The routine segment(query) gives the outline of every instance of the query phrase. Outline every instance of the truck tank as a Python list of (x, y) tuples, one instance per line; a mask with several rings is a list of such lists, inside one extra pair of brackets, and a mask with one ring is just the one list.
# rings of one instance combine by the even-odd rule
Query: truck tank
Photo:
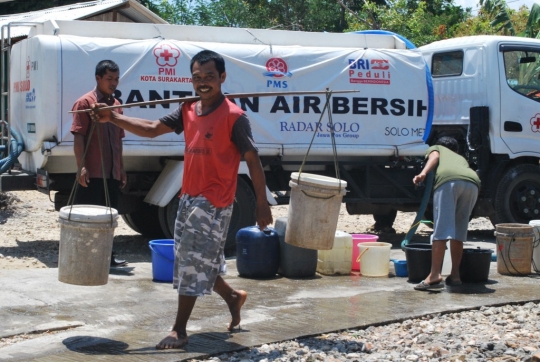
[[(227, 79), (223, 85), (225, 93), (353, 90), (357, 93), (329, 94), (329, 112), (325, 111), (326, 98), (325, 94), (242, 98), (234, 101), (247, 112), (267, 177), (269, 189), (280, 204), (288, 201), (280, 196), (289, 189), (286, 180), (289, 173), (297, 170), (310, 145), (309, 161), (304, 171), (327, 173), (334, 157), (331, 136), (335, 137), (337, 156), (347, 170), (355, 165), (396, 157), (422, 157), (427, 147), (425, 142), (430, 131), (433, 108), (430, 72), (420, 52), (406, 48), (405, 43), (396, 36), (381, 34), (346, 34), (312, 33), (269, 30), (74, 21), (36, 23), (29, 38), (13, 45), (10, 68), (10, 124), (24, 138), (25, 149), (19, 159), (25, 171), (46, 173), (52, 182), (49, 188), (58, 192), (57, 208), (64, 202), (77, 170), (73, 153), (73, 137), (70, 131), (72, 118), (69, 112), (76, 99), (95, 87), (94, 68), (98, 61), (110, 58), (120, 65), (121, 78), (115, 97), (124, 104), (194, 95), (189, 64), (191, 58), (202, 49), (211, 49), (223, 55), (226, 62)], [(185, 144), (183, 136), (172, 133), (151, 139), (138, 137), (128, 133), (124, 141), (124, 164), (129, 176), (129, 192), (136, 198), (146, 197), (168, 162), (176, 162), (172, 172), (176, 195), (181, 186), (181, 163)], [(146, 221), (150, 209), (166, 209), (160, 219), (163, 228), (170, 229), (171, 214), (175, 211), (170, 198), (154, 188), (144, 207), (138, 202), (126, 208), (126, 215), (136, 215), (142, 207), (146, 210), (139, 219)], [(177, 104), (125, 108), (123, 113), (139, 118), (156, 119), (174, 110)], [(141, 229), (142, 223), (133, 221), (132, 227)], [(248, 175), (242, 177), (249, 189)]]

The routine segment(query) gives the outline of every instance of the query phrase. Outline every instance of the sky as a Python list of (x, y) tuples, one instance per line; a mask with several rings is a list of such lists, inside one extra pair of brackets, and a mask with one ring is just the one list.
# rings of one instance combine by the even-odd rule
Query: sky
[[(535, 2), (540, 5), (540, 0), (506, 0), (507, 5), (511, 8), (518, 10), (521, 6), (525, 5), (530, 9)], [(480, 6), (478, 0), (454, 0), (454, 4), (458, 6), (465, 8), (469, 7), (473, 9), (473, 15), (477, 12)]]

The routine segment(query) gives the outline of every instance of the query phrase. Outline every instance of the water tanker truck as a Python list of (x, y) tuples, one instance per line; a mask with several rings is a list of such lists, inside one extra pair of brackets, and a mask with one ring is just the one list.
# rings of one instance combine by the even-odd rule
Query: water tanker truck
[[(248, 114), (266, 176), (268, 202), (273, 205), (288, 204), (290, 173), (297, 172), (308, 153), (301, 171), (335, 177), (336, 169), (348, 185), (344, 201), (350, 214), (373, 214), (377, 221), (391, 225), (396, 211), (417, 211), (424, 190), (414, 188), (411, 178), (420, 171), (426, 149), (441, 135), (451, 135), (457, 138), (471, 165), (481, 176), (483, 186), (473, 216), (489, 216), (493, 222), (525, 222), (540, 217), (540, 171), (538, 166), (540, 125), (538, 74), (532, 71), (540, 67), (540, 40), (504, 37), (476, 37), (438, 42), (418, 49), (398, 35), (382, 32), (338, 34), (249, 29), (78, 21), (49, 21), (33, 24), (28, 38), (11, 45), (2, 72), (6, 86), (2, 124), (5, 133), (11, 133), (2, 150), (5, 172), (0, 177), (0, 191), (35, 189), (54, 194), (55, 209), (66, 205), (77, 172), (70, 129), (72, 116), (68, 113), (76, 99), (94, 87), (94, 67), (101, 59), (111, 59), (120, 65), (121, 77), (115, 97), (124, 104), (193, 96), (189, 64), (191, 58), (202, 49), (210, 49), (224, 55), (228, 80), (223, 85), (224, 92), (254, 94), (278, 92), (282, 95), (248, 96), (233, 100)], [(183, 171), (184, 138), (173, 133), (150, 139), (127, 133), (124, 142), (124, 165), (128, 175), (128, 184), (122, 193), (118, 208), (123, 218), (131, 228), (149, 237), (172, 237)], [(226, 249), (234, 251), (236, 231), (255, 222), (255, 199), (246, 165), (242, 162), (238, 176), (238, 186)], [(156, 119), (174, 110), (178, 103), (125, 108), (124, 113), (134, 117)], [(307, 92), (326, 90), (328, 94), (311, 94)], [(344, 90), (355, 93), (337, 93)]]

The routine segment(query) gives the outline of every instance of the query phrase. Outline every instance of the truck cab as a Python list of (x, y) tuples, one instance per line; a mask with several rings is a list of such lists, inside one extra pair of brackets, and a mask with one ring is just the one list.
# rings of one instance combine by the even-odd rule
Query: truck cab
[(494, 224), (506, 222), (515, 223), (527, 223), (531, 220), (540, 218), (540, 171), (539, 167), (540, 149), (540, 41), (536, 39), (498, 36), (474, 36), (439, 41), (419, 48), (430, 67), (434, 85), (435, 103), (432, 133), (428, 143), (442, 135), (451, 134), (461, 140), (464, 152), (480, 176), (482, 183), (481, 192), (473, 216), (488, 216)]

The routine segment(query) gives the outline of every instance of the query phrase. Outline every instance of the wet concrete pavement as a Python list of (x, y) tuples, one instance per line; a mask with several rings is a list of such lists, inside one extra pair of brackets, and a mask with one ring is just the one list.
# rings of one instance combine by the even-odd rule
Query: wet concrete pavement
[[(413, 291), (413, 285), (404, 277), (395, 277), (392, 262), (389, 278), (370, 278), (357, 275), (335, 276), (320, 275), (307, 279), (292, 279), (278, 276), (270, 280), (257, 280), (238, 277), (234, 258), (228, 262), (229, 270), (226, 280), (234, 287), (247, 290), (249, 295), (242, 311), (242, 330), (230, 333), (226, 330), (230, 317), (225, 303), (216, 295), (199, 298), (188, 326), (190, 341), (185, 350), (157, 351), (154, 346), (171, 328), (176, 311), (177, 295), (171, 284), (152, 282), (152, 263), (133, 263), (110, 274), (108, 285), (90, 287), (65, 284), (58, 281), (58, 269), (0, 270), (0, 338), (30, 333), (29, 339), (0, 347), (0, 361), (178, 361), (321, 333), (403, 320), (428, 314), (477, 308), (481, 306), (540, 300), (539, 278), (502, 276), (496, 272), (496, 262), (492, 262), (488, 282), (464, 285), (438, 293)], [(494, 240), (467, 242), (465, 247), (495, 248)], [(397, 244), (391, 251), (391, 258), (405, 259), (404, 254)]]

